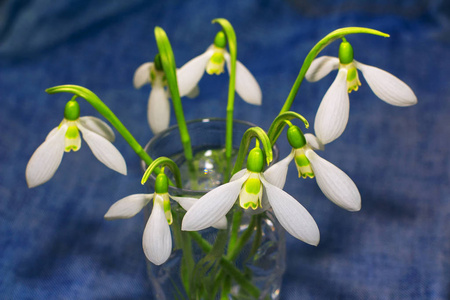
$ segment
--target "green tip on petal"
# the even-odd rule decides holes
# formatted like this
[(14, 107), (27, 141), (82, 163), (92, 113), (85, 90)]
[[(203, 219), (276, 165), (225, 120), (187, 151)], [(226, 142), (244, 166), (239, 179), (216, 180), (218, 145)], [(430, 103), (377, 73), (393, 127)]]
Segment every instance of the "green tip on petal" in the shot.
[(70, 121), (73, 121), (78, 119), (80, 115), (80, 108), (78, 102), (74, 99), (78, 96), (74, 96), (70, 101), (68, 101), (65, 107), (64, 114), (64, 118)]
[(219, 31), (216, 35), (214, 41), (214, 45), (217, 47), (221, 48), (225, 48), (227, 42), (225, 33), (223, 31)]
[(159, 194), (163, 194), (168, 192), (168, 188), (169, 184), (167, 176), (163, 173), (161, 173), (156, 177), (155, 184), (155, 192)]
[(352, 62), (353, 62), (353, 57), (354, 57), (353, 53), (353, 49), (350, 43), (344, 38), (341, 39), (343, 40), (341, 43), (339, 49), (339, 59), (341, 64), (348, 64)]
[(154, 65), (156, 69), (156, 70), (161, 71), (163, 70), (162, 62), (161, 61), (161, 57), (159, 53), (155, 55), (154, 61)]
[(262, 172), (264, 164), (264, 156), (262, 150), (258, 147), (254, 147), (250, 152), (247, 159), (247, 169), (252, 172), (258, 173)]
[(306, 140), (304, 135), (298, 126), (293, 125), (292, 124), (287, 131), (287, 136), (289, 143), (294, 149), (298, 149), (303, 147), (306, 143)]

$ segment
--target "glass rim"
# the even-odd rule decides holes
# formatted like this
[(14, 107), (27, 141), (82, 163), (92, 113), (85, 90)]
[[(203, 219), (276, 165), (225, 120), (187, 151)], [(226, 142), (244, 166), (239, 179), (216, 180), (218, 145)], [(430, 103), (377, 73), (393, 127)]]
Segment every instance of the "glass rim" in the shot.
[[(195, 190), (184, 188), (181, 189), (174, 186), (169, 186), (169, 190), (170, 194), (177, 195), (196, 195), (205, 194), (211, 190)], [(144, 151), (148, 153), (148, 150), (153, 143), (158, 140), (163, 136), (172, 131), (178, 129), (178, 124), (176, 124), (171, 126), (157, 134), (153, 136), (144, 148)], [(191, 120), (186, 122), (187, 125), (194, 123), (201, 123), (222, 122), (226, 122), (226, 118), (213, 117), (211, 118), (202, 118)], [(241, 120), (237, 119), (233, 119), (233, 123), (236, 123), (246, 125), (250, 127), (258, 127), (257, 125), (248, 121)], [(273, 147), (273, 160), (271, 164), (278, 161), (279, 154), (279, 150), (276, 144)], [(145, 161), (141, 160), (141, 169), (143, 173), (147, 170), (147, 165)], [(153, 173), (148, 178), (151, 182), (155, 182), (156, 178)]]

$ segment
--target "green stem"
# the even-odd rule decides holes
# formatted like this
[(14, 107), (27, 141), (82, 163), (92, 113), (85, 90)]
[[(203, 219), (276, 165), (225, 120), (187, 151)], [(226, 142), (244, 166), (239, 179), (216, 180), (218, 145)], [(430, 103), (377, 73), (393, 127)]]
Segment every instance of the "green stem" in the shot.
[(262, 218), (262, 214), (258, 214), (256, 217), (256, 231), (254, 240), (252, 246), (249, 256), (249, 257), (253, 257), (256, 253), (261, 243), (262, 237), (262, 224), (261, 226)]
[(184, 152), (186, 160), (190, 161), (193, 157), (192, 152), (191, 141), (185, 119), (178, 87), (176, 72), (176, 67), (175, 60), (171, 46), (166, 34), (163, 29), (159, 27), (155, 27), (155, 36), (163, 68), (166, 75), (168, 85), (179, 129), (182, 145), (183, 143)]
[(287, 112), (280, 113), (274, 120), (271, 125), (268, 131), (268, 136), (273, 146), (276, 142), (279, 136), (286, 125), (286, 121), (288, 121), (296, 118), (301, 120), (305, 125), (306, 128), (309, 128), (309, 124), (307, 120), (301, 115), (295, 112), (291, 111), (287, 111)]
[[(220, 259), (220, 264), (225, 272), (226, 272), (235, 279), (235, 281), (239, 283), (241, 287), (251, 294), (253, 297), (258, 298), (260, 294), (259, 289), (249, 281), (247, 279), (236, 267), (233, 263), (226, 258), (223, 255)], [(197, 242), (200, 247), (205, 253), (209, 253), (212, 248), (211, 244), (204, 240), (198, 232), (191, 231), (189, 233), (193, 239)]]
[(230, 57), (229, 83), (228, 96), (228, 100), (226, 112), (226, 155), (227, 159), (231, 159), (232, 149), (233, 120), (234, 107), (235, 91), (236, 70), (237, 50), (237, 45), (235, 32), (232, 26), (228, 20), (221, 18), (217, 18), (212, 21), (212, 23), (219, 23), (222, 27), (227, 39)]
[(151, 163), (146, 170), (141, 180), (141, 184), (145, 184), (145, 183), (148, 179), (148, 177), (155, 171), (157, 174), (156, 170), (159, 169), (159, 166), (168, 167), (172, 173), (174, 177), (176, 182), (176, 186), (180, 189), (182, 189), (182, 184), (180, 171), (177, 165), (174, 161), (169, 158), (165, 157), (159, 157)]
[(300, 86), (304, 78), (307, 71), (315, 57), (327, 46), (334, 41), (343, 37), (350, 34), (363, 33), (376, 35), (385, 37), (389, 37), (389, 35), (379, 31), (367, 28), (357, 27), (348, 27), (336, 30), (327, 35), (314, 46), (305, 59), (302, 66), (298, 76), (288, 96), (288, 97), (281, 110), (280, 113), (282, 113), (289, 110), (292, 104)]
[(264, 130), (259, 127), (250, 127), (244, 134), (242, 138), (238, 153), (232, 174), (233, 176), (237, 172), (242, 169), (242, 166), (248, 151), (249, 146), (252, 138), (257, 138), (261, 143), (263, 147), (264, 153), (266, 160), (268, 166), (273, 159), (272, 145), (267, 135)]
[(256, 224), (257, 218), (256, 220), (256, 215), (253, 215), (249, 224), (247, 228), (242, 234), (237, 241), (235, 245), (227, 255), (226, 257), (231, 261), (234, 261), (239, 254), (243, 247), (247, 242), (250, 238), (253, 232), (254, 232), (254, 228)]
[[(123, 137), (125, 140), (142, 160), (149, 166), (154, 160), (146, 153), (142, 147), (128, 130), (110, 109), (100, 99), (100, 98), (91, 91), (83, 87), (75, 85), (61, 85), (46, 89), (47, 94), (54, 94), (64, 92), (71, 93), (75, 95), (85, 99), (89, 103), (103, 116), (108, 120)], [(159, 175), (160, 169), (155, 170)]]
[(189, 295), (190, 287), (190, 278), (193, 272), (194, 266), (195, 264), (192, 251), (191, 239), (189, 235), (181, 231), (180, 215), (173, 208), (172, 213), (174, 217), (173, 219), (173, 223), (171, 227), (175, 242), (176, 247), (182, 249), (183, 256), (182, 254), (180, 272), (183, 285), (186, 291), (186, 294)]
[(232, 224), (230, 236), (228, 244), (228, 252), (232, 251), (232, 250), (235, 246), (238, 237), (238, 233), (241, 223), (243, 212), (243, 210), (239, 208), (233, 215), (232, 220)]

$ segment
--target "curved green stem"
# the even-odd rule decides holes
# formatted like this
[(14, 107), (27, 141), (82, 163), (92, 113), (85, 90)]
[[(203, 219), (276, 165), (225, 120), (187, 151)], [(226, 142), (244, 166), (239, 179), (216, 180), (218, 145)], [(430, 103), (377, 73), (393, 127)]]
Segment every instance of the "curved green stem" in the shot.
[(156, 159), (149, 165), (144, 174), (141, 181), (141, 184), (145, 184), (152, 172), (156, 170), (159, 166), (163, 167), (167, 166), (175, 177), (176, 185), (179, 189), (182, 189), (182, 185), (180, 171), (177, 165), (174, 161), (169, 158), (165, 157), (159, 157)]
[(226, 119), (226, 156), (228, 159), (231, 158), (232, 148), (233, 118), (234, 109), (235, 89), (236, 71), (237, 49), (237, 45), (235, 32), (232, 26), (228, 20), (221, 18), (217, 18), (212, 21), (212, 23), (219, 23), (222, 27), (227, 39), (230, 56), (229, 84), (228, 95), (228, 101), (226, 111), (227, 112)]
[(287, 111), (287, 112), (280, 113), (274, 120), (271, 125), (268, 131), (268, 136), (273, 146), (276, 142), (279, 136), (286, 125), (286, 121), (288, 121), (296, 118), (301, 120), (305, 125), (306, 128), (309, 128), (309, 124), (307, 120), (301, 115), (295, 112), (291, 111)]
[(327, 46), (334, 41), (343, 37), (350, 34), (362, 33), (376, 35), (385, 37), (389, 37), (389, 35), (379, 31), (367, 28), (357, 27), (348, 27), (336, 30), (327, 35), (314, 46), (305, 59), (302, 66), (298, 76), (289, 94), (287, 99), (280, 112), (281, 113), (289, 110), (308, 69), (316, 56)]
[(177, 80), (175, 59), (173, 53), (170, 43), (164, 30), (159, 27), (155, 27), (155, 36), (158, 48), (161, 58), (162, 65), (166, 76), (177, 121), (179, 128), (180, 135), (184, 150), (186, 160), (191, 161), (193, 157), (192, 153), (191, 142), (186, 123), (179, 93)]
[[(83, 87), (75, 85), (61, 85), (46, 89), (47, 94), (54, 94), (64, 92), (71, 93), (79, 97), (83, 98), (89, 103), (103, 116), (108, 120), (123, 137), (141, 159), (149, 166), (154, 160), (146, 153), (142, 147), (128, 130), (121, 122), (116, 116), (100, 99), (100, 98), (91, 91)], [(159, 174), (159, 169), (155, 171)]]
[(268, 166), (273, 159), (272, 146), (269, 138), (263, 129), (259, 127), (252, 127), (247, 130), (244, 134), (239, 148), (239, 152), (232, 173), (232, 175), (241, 170), (245, 158), (247, 154), (250, 143), (253, 138), (257, 138), (261, 143), (263, 147), (266, 160)]

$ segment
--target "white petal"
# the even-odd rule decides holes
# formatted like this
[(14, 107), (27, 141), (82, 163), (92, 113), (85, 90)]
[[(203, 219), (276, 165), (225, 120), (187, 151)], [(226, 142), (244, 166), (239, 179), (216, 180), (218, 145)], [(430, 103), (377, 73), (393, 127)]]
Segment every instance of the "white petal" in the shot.
[(26, 178), (29, 189), (30, 188), (40, 185), (50, 180), (56, 171), (60, 164), (64, 153), (65, 143), (65, 136), (68, 126), (64, 124), (40, 145), (33, 154), (28, 163), (26, 169)]
[(264, 172), (264, 176), (267, 181), (273, 185), (281, 189), (284, 187), (288, 170), (288, 167), (290, 163), (294, 157), (294, 154), (292, 150), (291, 152), (287, 157), (270, 167)]
[(347, 74), (347, 70), (343, 68), (339, 70), (337, 77), (326, 93), (319, 107), (315, 120), (314, 128), (317, 137), (325, 144), (329, 143), (338, 138), (344, 131), (348, 121), (349, 113), (349, 102), (346, 78)]
[(207, 50), (206, 52), (196, 57), (189, 61), (184, 65), (177, 71), (177, 78), (180, 96), (181, 97), (186, 95), (192, 91), (198, 83), (202, 77), (205, 71), (206, 65), (208, 61), (211, 57), (215, 50)]
[(313, 150), (307, 150), (305, 154), (310, 161), (318, 184), (325, 196), (337, 205), (349, 211), (359, 211), (361, 208), (361, 196), (354, 182), (341, 170), (334, 165), (319, 156)]
[(218, 229), (223, 230), (227, 229), (227, 224), (228, 226), (226, 216), (223, 216), (223, 217), (218, 220), (220, 221), (218, 221), (211, 226), (215, 228)]
[(186, 94), (186, 97), (191, 98), (189, 99), (195, 98), (199, 95), (200, 91), (198, 85), (196, 85), (190, 92)]
[(272, 185), (262, 178), (263, 183), (270, 203), (277, 219), (284, 228), (293, 236), (311, 245), (317, 245), (320, 240), (320, 235), (318, 227), (312, 216), (309, 213), (299, 202), (283, 190)]
[(123, 219), (130, 218), (134, 216), (141, 211), (144, 206), (148, 204), (150, 200), (152, 200), (154, 194), (135, 194), (126, 197), (119, 200), (111, 206), (105, 215), (104, 218), (108, 220)]
[(308, 70), (305, 75), (305, 77), (308, 81), (313, 82), (317, 81), (321, 79), (327, 75), (333, 70), (337, 69), (339, 66), (339, 60), (337, 57), (323, 56), (322, 57), (316, 58), (311, 64)]
[(234, 181), (242, 177), (243, 176), (247, 173), (247, 169), (245, 168), (241, 170), (236, 173), (231, 177), (230, 182), (233, 181)]
[(194, 205), (194, 203), (198, 201), (200, 199), (195, 198), (185, 197), (180, 197), (169, 195), (172, 199), (179, 203), (182, 208), (187, 211)]
[(150, 127), (154, 134), (157, 134), (162, 131), (168, 128), (170, 120), (170, 104), (166, 93), (164, 88), (162, 84), (158, 82), (153, 85), (149, 98), (148, 105), (148, 109), (147, 114)]
[(94, 155), (97, 159), (108, 167), (124, 175), (128, 174), (126, 164), (124, 159), (118, 150), (114, 147), (112, 143), (100, 135), (92, 131), (85, 127), (80, 123), (78, 123), (78, 127), (82, 133), (83, 138), (86, 142), (92, 151)]
[(393, 75), (385, 71), (375, 67), (367, 65), (354, 61), (357, 68), (362, 72), (364, 77), (374, 93), (382, 100), (392, 105), (399, 106), (410, 106), (417, 103), (417, 97), (409, 86)]
[(189, 231), (195, 231), (207, 228), (220, 221), (220, 219), (224, 217), (233, 206), (236, 201), (242, 186), (242, 185), (248, 177), (247, 175), (235, 181), (219, 186), (200, 198), (187, 212), (182, 221), (182, 230)]
[(56, 127), (52, 129), (46, 137), (45, 141), (46, 140), (47, 140), (56, 134), (60, 128), (58, 127)]
[[(248, 69), (240, 62), (236, 60), (236, 69), (235, 86), (235, 90), (244, 101), (250, 104), (261, 105), (262, 101), (262, 94), (261, 89), (258, 83), (254, 77)], [(227, 64), (227, 68), (229, 73), (231, 72), (231, 68), (230, 57), (229, 53), (225, 53), (225, 57)]]
[(105, 122), (98, 118), (90, 116), (86, 116), (84, 117), (80, 117), (78, 120), (82, 125), (84, 127), (91, 131), (92, 131), (102, 136), (111, 142), (114, 142), (115, 138), (115, 135), (113, 131), (109, 125)]
[[(177, 202), (187, 211), (191, 208), (194, 203), (200, 199), (185, 197), (177, 197), (170, 195), (171, 198)], [(212, 227), (219, 229), (226, 229), (227, 227), (227, 220), (225, 216), (222, 218), (217, 222), (212, 225)]]
[(169, 224), (164, 213), (163, 204), (156, 200), (151, 213), (143, 234), (143, 249), (146, 256), (152, 263), (156, 265), (160, 265), (164, 263), (169, 257), (171, 253), (172, 249), (172, 241)]
[(308, 133), (304, 134), (304, 135), (308, 145), (313, 149), (316, 150), (324, 150), (324, 145), (317, 137), (312, 134)]
[(153, 67), (153, 63), (151, 62), (147, 62), (138, 67), (134, 73), (133, 82), (134, 87), (137, 89), (141, 88), (144, 84), (150, 83), (151, 80), (150, 75), (151, 68)]

